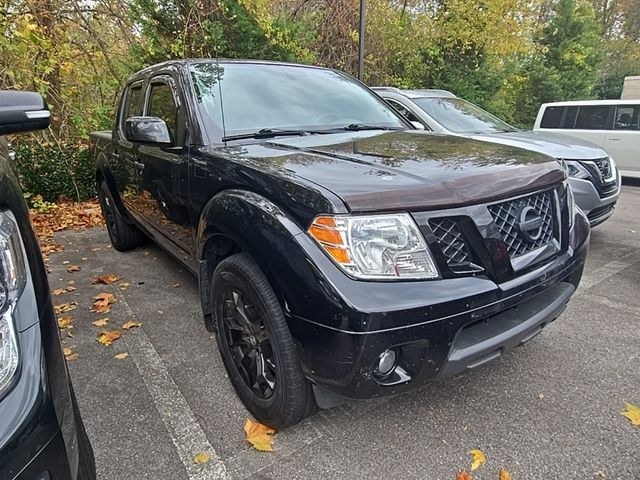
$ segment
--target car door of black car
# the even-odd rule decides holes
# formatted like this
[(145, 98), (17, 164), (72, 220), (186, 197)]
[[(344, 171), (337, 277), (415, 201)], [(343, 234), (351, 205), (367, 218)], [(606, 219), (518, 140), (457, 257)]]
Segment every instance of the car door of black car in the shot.
[(127, 118), (142, 115), (144, 106), (144, 85), (142, 81), (136, 81), (128, 85), (123, 93), (113, 130), (113, 148), (110, 160), (110, 167), (119, 196), (131, 211), (136, 216), (136, 199), (140, 192), (138, 191), (140, 170), (142, 166), (137, 160), (139, 146), (126, 138), (124, 126)]
[(189, 152), (185, 142), (185, 123), (184, 106), (174, 79), (167, 74), (161, 74), (152, 78), (147, 87), (144, 115), (160, 118), (166, 122), (171, 136), (172, 146), (161, 146), (139, 145), (137, 162), (142, 166), (140, 173), (140, 188), (141, 194), (137, 201), (136, 208), (144, 218), (144, 223), (161, 234), (173, 245), (165, 245), (169, 250), (188, 262), (192, 251), (194, 238), (189, 216), (188, 193), (188, 170)]

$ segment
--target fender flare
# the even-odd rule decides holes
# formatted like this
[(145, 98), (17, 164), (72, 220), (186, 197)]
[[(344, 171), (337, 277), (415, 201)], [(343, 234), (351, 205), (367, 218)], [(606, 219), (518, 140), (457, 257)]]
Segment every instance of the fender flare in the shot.
[(210, 332), (216, 329), (210, 313), (210, 280), (216, 264), (212, 265), (211, 258), (218, 258), (218, 252), (211, 252), (212, 242), (219, 238), (226, 238), (251, 255), (263, 272), (267, 272), (280, 251), (297, 235), (304, 233), (299, 225), (281, 208), (266, 198), (252, 191), (236, 189), (222, 191), (211, 198), (202, 210), (198, 224), (196, 242), (199, 284), (201, 295), (201, 302), (207, 328)]

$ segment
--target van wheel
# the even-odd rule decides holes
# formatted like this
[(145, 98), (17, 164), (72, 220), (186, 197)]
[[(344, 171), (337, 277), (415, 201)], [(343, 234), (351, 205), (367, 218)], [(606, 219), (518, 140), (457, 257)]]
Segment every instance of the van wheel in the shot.
[(105, 221), (112, 246), (119, 251), (124, 251), (131, 250), (141, 245), (146, 239), (144, 233), (136, 226), (126, 221), (116, 206), (112, 195), (106, 181), (102, 181), (98, 188), (98, 196), (101, 208)]
[(217, 324), (217, 340), (223, 361), (236, 392), (248, 410), (262, 423), (276, 429), (281, 429), (297, 423), (315, 411), (315, 400), (310, 382), (304, 377), (295, 346), (279, 303), (269, 283), (259, 268), (247, 253), (241, 253), (226, 258), (218, 265), (213, 274), (211, 303)]

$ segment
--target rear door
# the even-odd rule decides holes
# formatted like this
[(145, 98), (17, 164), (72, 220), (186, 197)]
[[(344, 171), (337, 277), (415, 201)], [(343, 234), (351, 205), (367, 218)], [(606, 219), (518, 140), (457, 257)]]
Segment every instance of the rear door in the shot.
[(138, 189), (141, 164), (136, 161), (139, 146), (126, 139), (124, 127), (126, 119), (135, 116), (142, 116), (144, 104), (144, 85), (142, 81), (130, 83), (124, 90), (114, 126), (112, 155), (110, 165), (118, 193), (129, 210), (135, 215), (135, 210), (130, 208), (135, 206), (135, 199), (139, 193)]
[(640, 173), (640, 105), (617, 105), (613, 125), (613, 130), (607, 132), (605, 148), (615, 160), (620, 170)]

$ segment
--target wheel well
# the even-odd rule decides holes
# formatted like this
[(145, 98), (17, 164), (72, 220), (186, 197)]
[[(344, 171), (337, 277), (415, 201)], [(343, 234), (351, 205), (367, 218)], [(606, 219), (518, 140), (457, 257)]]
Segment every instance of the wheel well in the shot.
[(210, 300), (211, 296), (211, 279), (217, 265), (226, 258), (232, 255), (242, 252), (244, 248), (232, 239), (223, 234), (215, 235), (208, 239), (204, 247), (200, 264), (199, 281), (200, 285), (201, 299), (206, 327), (208, 331), (215, 331), (215, 320), (212, 314), (212, 308)]

